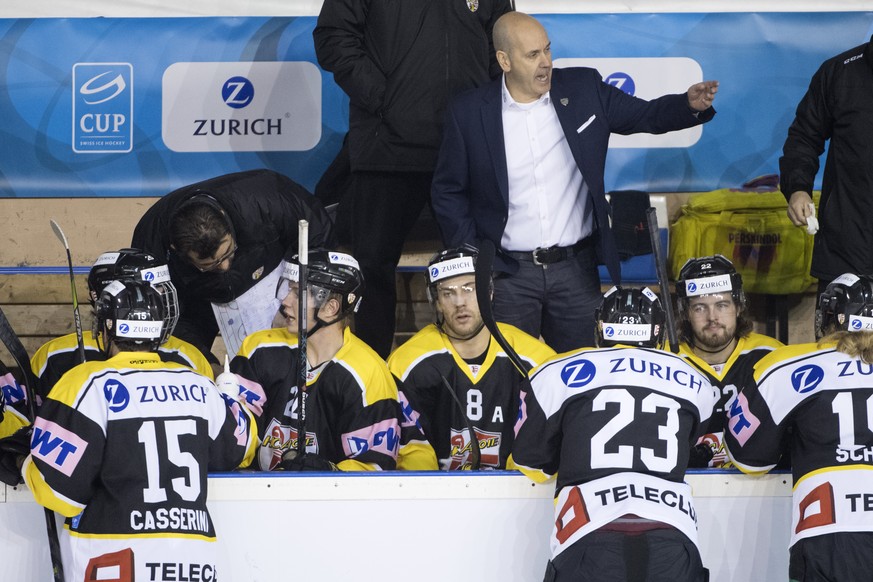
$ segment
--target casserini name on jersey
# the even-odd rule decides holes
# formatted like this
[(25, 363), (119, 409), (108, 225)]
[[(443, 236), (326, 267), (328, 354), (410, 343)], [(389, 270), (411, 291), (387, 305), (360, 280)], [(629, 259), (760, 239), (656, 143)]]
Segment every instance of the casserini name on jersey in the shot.
[(512, 459), (525, 474), (539, 482), (556, 474), (556, 522), (551, 541), (553, 558), (584, 536), (627, 513), (670, 524), (697, 544), (696, 514), (689, 486), (683, 482), (691, 444), (697, 439), (701, 425), (708, 420), (719, 393), (704, 376), (679, 357), (658, 349), (620, 347), (582, 350), (561, 355), (531, 372), (532, 390), (525, 396)]
[[(319, 455), (336, 464), (342, 471), (396, 469), (399, 448), (404, 444), (411, 459), (434, 455), (422, 438), (401, 442), (401, 413), (396, 382), (382, 358), (346, 328), (343, 345), (333, 358), (308, 372), (306, 400), (306, 451)], [(240, 377), (241, 390), (257, 417), (260, 446), (256, 459), (256, 468), (270, 470), (276, 467), (287, 450), (296, 448), (298, 435), (297, 390), (298, 358), (298, 337), (282, 327), (254, 333), (245, 339), (238, 355), (231, 361), (231, 370)], [(430, 468), (435, 462), (426, 462), (427, 467), (417, 467), (413, 459), (411, 468)]]
[[(463, 470), (471, 468), (472, 450), (469, 425), (473, 427), (480, 449), (480, 469), (505, 469), (514, 439), (514, 429), (518, 415), (521, 390), (528, 383), (519, 374), (500, 346), (492, 339), (481, 364), (469, 364), (461, 358), (446, 335), (441, 333), (433, 323), (424, 328), (402, 345), (389, 357), (388, 364), (391, 371), (401, 379), (403, 388), (402, 403), (407, 415), (416, 414), (443, 470)], [(554, 356), (554, 351), (545, 344), (510, 325), (498, 324), (504, 336), (522, 358), (533, 367)], [(459, 405), (448, 391), (450, 387), (459, 401)]]
[(754, 381), (744, 388), (730, 408), (725, 436), (731, 458), (740, 471), (753, 474), (764, 473), (775, 466), (780, 456), (779, 445), (786, 431), (793, 428), (791, 455), (794, 486), (791, 545), (804, 538), (838, 532), (873, 532), (873, 366), (836, 350), (834, 344), (803, 344), (778, 349), (759, 362), (755, 369)]
[(680, 355), (686, 359), (708, 378), (711, 384), (719, 389), (720, 393), (719, 399), (698, 443), (706, 443), (713, 449), (713, 456), (707, 466), (717, 468), (727, 468), (732, 467), (725, 448), (723, 435), (726, 421), (726, 407), (736, 396), (739, 390), (751, 375), (754, 365), (774, 349), (784, 345), (769, 336), (753, 333), (739, 339), (735, 348), (725, 363), (721, 366), (713, 367), (694, 354), (688, 344), (680, 343)]
[(152, 352), (123, 352), (103, 362), (87, 362), (63, 376), (43, 405), (34, 425), (31, 452), (22, 470), (28, 486), (40, 504), (67, 517), (61, 547), (67, 580), (101, 580), (112, 572), (119, 580), (216, 580), (218, 557), (213, 524), (207, 508), (207, 471), (229, 471), (251, 460), (255, 452), (254, 417), (239, 403), (226, 400), (209, 379), (181, 365), (163, 362)]

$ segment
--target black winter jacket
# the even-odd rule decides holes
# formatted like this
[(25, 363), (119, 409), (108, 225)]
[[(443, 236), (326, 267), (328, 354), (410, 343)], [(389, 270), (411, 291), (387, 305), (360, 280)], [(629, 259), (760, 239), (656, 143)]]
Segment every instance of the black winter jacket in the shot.
[(796, 116), (789, 129), (780, 160), (781, 190), (788, 199), (795, 190), (811, 193), (825, 143), (830, 140), (823, 177), (821, 202), (818, 211), (820, 230), (815, 238), (811, 274), (828, 282), (844, 272), (873, 273), (873, 230), (870, 226), (870, 219), (873, 215), (873, 37), (871, 42), (854, 48), (824, 62), (813, 77), (807, 92), (797, 107)]
[[(288, 251), (296, 249), (298, 237), (298, 219), (309, 220), (310, 248), (334, 246), (332, 224), (317, 199), (301, 186), (282, 174), (267, 170), (254, 170), (220, 176), (180, 188), (162, 197), (141, 218), (134, 231), (131, 245), (159, 257), (167, 257), (171, 279), (178, 291), (181, 313), (174, 335), (195, 345), (213, 362), (217, 361), (209, 352), (219, 330), (210, 303), (225, 303), (239, 297), (276, 268)], [(202, 193), (211, 194), (230, 218), (238, 248), (228, 272), (201, 272), (170, 249), (170, 223), (177, 208), (192, 196)]]
[(332, 72), (337, 83), (349, 97), (349, 145), (352, 171), (433, 171), (441, 138), (442, 121), (447, 99), (460, 91), (478, 86), (500, 74), (490, 37), (495, 20), (511, 9), (510, 0), (325, 0), (313, 34), (318, 62), (324, 70)]

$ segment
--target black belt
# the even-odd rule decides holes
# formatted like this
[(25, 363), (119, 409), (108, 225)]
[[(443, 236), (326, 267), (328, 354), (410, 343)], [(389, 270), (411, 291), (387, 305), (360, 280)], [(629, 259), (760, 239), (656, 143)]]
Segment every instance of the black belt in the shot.
[(579, 254), (583, 251), (593, 246), (593, 237), (589, 236), (579, 241), (573, 245), (564, 247), (554, 246), (546, 248), (539, 248), (532, 251), (502, 251), (505, 255), (516, 260), (532, 262), (536, 265), (546, 265), (560, 262), (573, 257)]

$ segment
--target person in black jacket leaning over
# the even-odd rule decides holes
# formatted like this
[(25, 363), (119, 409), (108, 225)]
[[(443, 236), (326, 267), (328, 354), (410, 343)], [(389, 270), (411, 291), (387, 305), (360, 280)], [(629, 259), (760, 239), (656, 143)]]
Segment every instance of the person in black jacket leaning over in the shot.
[(368, 287), (368, 300), (355, 317), (355, 332), (384, 358), (390, 351), (394, 334), (396, 298), (395, 271), (405, 239), (429, 199), (431, 181), (441, 137), (442, 118), (447, 98), (460, 91), (478, 86), (499, 74), (491, 41), (491, 30), (498, 17), (511, 10), (510, 0), (404, 0), (402, 4), (389, 0), (325, 0), (313, 34), (318, 62), (324, 70), (332, 72), (338, 85), (349, 95), (349, 153), (352, 176), (349, 194), (352, 253), (358, 260)]
[(829, 283), (843, 272), (873, 273), (873, 232), (869, 227), (869, 218), (873, 212), (873, 36), (870, 41), (825, 61), (812, 78), (807, 92), (798, 105), (795, 118), (789, 129), (780, 161), (780, 189), (788, 200), (788, 216), (796, 226), (807, 227), (807, 218), (816, 216), (811, 196), (825, 142), (830, 141), (824, 172), (819, 212), (820, 231), (816, 234), (810, 274), (819, 279), (819, 294), (823, 293)]
[(287, 177), (269, 170), (253, 170), (224, 175), (182, 187), (162, 197), (141, 218), (133, 233), (132, 245), (158, 257), (166, 257), (172, 280), (178, 292), (181, 314), (175, 333), (201, 350), (214, 366), (216, 375), (221, 372), (211, 348), (219, 329), (211, 304), (232, 302), (278, 268), (287, 250), (296, 247), (298, 240), (298, 220), (309, 220), (310, 247), (329, 246), (334, 242), (331, 222), (318, 201), (304, 188)]

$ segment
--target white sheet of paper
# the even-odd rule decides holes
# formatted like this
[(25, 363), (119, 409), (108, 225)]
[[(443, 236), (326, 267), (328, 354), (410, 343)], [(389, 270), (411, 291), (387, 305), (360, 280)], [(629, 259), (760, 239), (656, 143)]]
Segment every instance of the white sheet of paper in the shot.
[(243, 294), (231, 302), (222, 304), (213, 303), (212, 307), (228, 354), (232, 357), (238, 353), (242, 343), (246, 336), (258, 331), (272, 327), (275, 316), (281, 304), (280, 300), (275, 297), (276, 288), (281, 274), (282, 262), (278, 267)]

